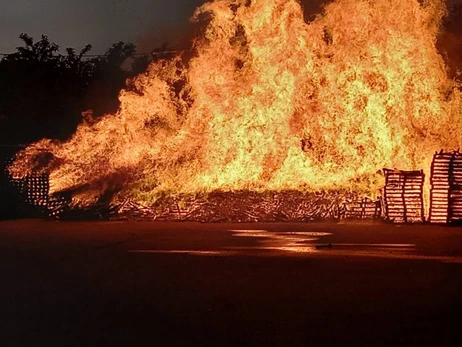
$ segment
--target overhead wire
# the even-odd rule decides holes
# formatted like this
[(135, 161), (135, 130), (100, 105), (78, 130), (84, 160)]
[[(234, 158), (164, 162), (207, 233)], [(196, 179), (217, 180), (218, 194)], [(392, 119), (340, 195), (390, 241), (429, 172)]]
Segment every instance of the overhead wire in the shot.
[[(154, 51), (150, 53), (136, 53), (131, 55), (132, 57), (147, 56), (165, 54), (173, 54), (183, 52), (183, 51), (178, 50), (176, 51), (157, 51), (159, 52)], [(81, 58), (92, 58), (105, 57), (108, 55), (104, 54), (86, 54), (81, 56), (83, 57)], [(16, 52), (12, 53), (0, 53), (0, 56), (7, 56), (12, 55), (18, 53)]]

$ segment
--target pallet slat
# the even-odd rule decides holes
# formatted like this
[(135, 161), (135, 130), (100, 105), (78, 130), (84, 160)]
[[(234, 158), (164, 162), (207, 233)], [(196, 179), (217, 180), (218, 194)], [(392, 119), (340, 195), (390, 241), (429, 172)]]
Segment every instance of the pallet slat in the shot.
[(430, 208), (430, 222), (435, 223), (451, 223), (460, 220), (460, 212), (462, 205), (462, 192), (458, 187), (462, 182), (462, 154), (458, 151), (441, 153), (435, 153), (432, 164), (431, 171), (431, 178), (430, 182), (432, 186), (430, 194), (431, 205)]
[(384, 169), (386, 184), (383, 190), (385, 210), (385, 218), (396, 223), (407, 223), (424, 222), (423, 193), (423, 186), (425, 179), (423, 171), (403, 171)]

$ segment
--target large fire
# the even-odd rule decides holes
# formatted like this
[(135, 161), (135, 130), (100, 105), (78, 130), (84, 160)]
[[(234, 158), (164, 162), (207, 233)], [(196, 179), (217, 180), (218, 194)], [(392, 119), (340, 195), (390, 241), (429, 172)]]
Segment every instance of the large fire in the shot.
[(38, 169), (50, 172), (51, 193), (74, 189), (76, 203), (90, 204), (109, 191), (117, 191), (119, 197), (129, 197), (141, 203), (151, 203), (161, 194), (246, 190), (261, 191), (299, 190), (304, 191), (347, 189), (373, 194), (383, 183), (377, 172), (384, 167), (407, 169), (429, 168), (434, 150), (460, 147), (462, 140), (461, 94), (454, 81), (448, 78), (445, 65), (435, 46), (439, 27), (446, 10), (443, 0), (335, 0), (313, 22), (305, 23), (301, 6), (296, 0), (216, 0), (205, 4), (196, 10), (192, 19), (206, 23), (202, 35), (194, 41), (192, 59), (182, 56), (153, 63), (145, 73), (128, 82), (127, 89), (120, 93), (121, 106), (117, 113), (83, 123), (69, 141), (61, 143), (46, 139), (32, 145), (22, 152), (9, 170), (17, 177)]

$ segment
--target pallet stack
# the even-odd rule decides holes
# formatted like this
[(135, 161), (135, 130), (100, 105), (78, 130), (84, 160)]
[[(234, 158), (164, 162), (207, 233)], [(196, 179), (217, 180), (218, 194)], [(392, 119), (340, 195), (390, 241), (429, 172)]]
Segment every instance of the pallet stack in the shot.
[(423, 197), (423, 189), (425, 178), (423, 170), (417, 171), (405, 171), (384, 169), (386, 184), (384, 188), (384, 197), (385, 215), (386, 219), (395, 223), (413, 223), (425, 221)]
[(450, 181), (451, 161), (452, 163), (453, 153), (446, 153), (442, 152), (435, 153), (432, 163), (431, 170), (431, 180), (430, 210), (429, 221), (432, 223), (447, 224), (449, 220), (449, 203)]
[(452, 165), (451, 182), (451, 195), (450, 206), (449, 223), (462, 223), (462, 154), (458, 151), (454, 153)]
[(71, 207), (72, 200), (70, 197), (62, 196), (55, 196), (49, 198), (47, 207), (48, 211), (48, 216), (52, 218), (59, 219), (61, 219), (70, 209), (70, 205)]
[(42, 214), (48, 214), (49, 190), (49, 180), (48, 175), (44, 174), (39, 175), (34, 173), (33, 175), (29, 175), (21, 179), (10, 178), (10, 184), (15, 187), (17, 191), (23, 200), (27, 205), (32, 207)]
[(376, 219), (380, 218), (382, 214), (381, 207), (381, 202), (380, 198), (375, 200), (366, 197), (360, 200), (349, 201), (345, 202), (345, 214), (344, 218), (351, 219)]
[(25, 182), (25, 198), (26, 202), (30, 204), (35, 206), (41, 210), (46, 210), (48, 205), (49, 195), (49, 179), (48, 175), (44, 174), (39, 175), (35, 174), (26, 177)]
[(431, 223), (444, 224), (462, 222), (462, 155), (459, 151), (451, 152), (446, 152), (440, 151), (439, 153), (435, 153), (432, 164), (431, 171), (431, 184), (430, 215), (429, 220)]

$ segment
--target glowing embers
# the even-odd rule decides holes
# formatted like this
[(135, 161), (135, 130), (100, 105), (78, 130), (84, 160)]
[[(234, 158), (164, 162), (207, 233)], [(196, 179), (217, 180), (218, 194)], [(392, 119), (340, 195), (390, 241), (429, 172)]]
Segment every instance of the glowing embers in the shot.
[(9, 177), (9, 184), (21, 200), (26, 204), (25, 209), (35, 216), (51, 217), (58, 219), (64, 216), (66, 216), (69, 211), (72, 200), (70, 196), (58, 195), (54, 196), (50, 196), (49, 191), (49, 178), (47, 174), (30, 174), (25, 177), (20, 179)]
[(439, 153), (435, 153), (432, 164), (431, 183), (430, 215), (429, 220), (432, 223), (458, 223), (462, 222), (462, 155), (459, 151), (451, 152), (446, 152), (440, 151)]
[(337, 220), (345, 217), (346, 209), (344, 201), (348, 200), (353, 201), (358, 199), (357, 195), (343, 191), (329, 191), (308, 193), (299, 191), (284, 191), (280, 192), (274, 191), (261, 192), (247, 191), (231, 191), (227, 192), (215, 191), (208, 194), (187, 194), (171, 196), (171, 195), (161, 197), (149, 207), (130, 201), (123, 202), (118, 210), (117, 218), (128, 219), (181, 221), (216, 222), (280, 222), (285, 221), (302, 222), (331, 219)]
[(425, 180), (425, 176), (423, 170), (417, 171), (403, 171), (384, 169), (386, 180), (386, 184), (384, 188), (384, 199), (386, 215), (386, 219), (398, 223), (403, 223), (424, 222), (425, 218), (424, 211), (423, 192), (423, 188)]
[(22, 179), (16, 179), (9, 176), (9, 184), (15, 189), (19, 196), (23, 201), (26, 204), (27, 208), (31, 208), (36, 211), (40, 214), (46, 215), (48, 213), (49, 201), (49, 181), (47, 175), (38, 175), (32, 174), (28, 175)]
[[(47, 208), (49, 197), (49, 177), (45, 174), (41, 174), (31, 173), (20, 178), (13, 177), (6, 169), (5, 171), (0, 173), (3, 179), (7, 181), (8, 188), (13, 188), (19, 195), (23, 202), (30, 206), (34, 206), (41, 210), (46, 210)], [(0, 166), (8, 167), (14, 160), (13, 150), (19, 150), (19, 148), (12, 148), (10, 153), (4, 153), (5, 158), (0, 158), (0, 160), (6, 160)]]

